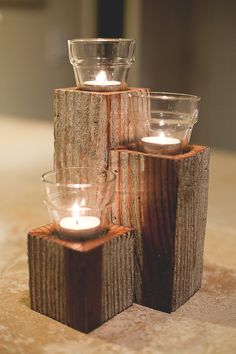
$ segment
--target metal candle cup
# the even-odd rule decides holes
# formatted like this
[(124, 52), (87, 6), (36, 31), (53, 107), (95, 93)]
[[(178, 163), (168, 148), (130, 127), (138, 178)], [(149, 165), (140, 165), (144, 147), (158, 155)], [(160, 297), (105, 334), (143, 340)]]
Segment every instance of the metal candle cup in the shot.
[[(63, 234), (64, 238), (70, 239), (79, 238), (90, 238), (97, 234), (97, 232), (102, 231), (101, 221), (98, 217), (94, 216), (82, 215), (91, 209), (87, 208), (81, 207), (75, 202), (72, 209), (72, 216), (68, 216), (64, 217), (60, 220), (58, 228), (60, 229), (60, 233)], [(85, 205), (85, 201), (83, 198), (83, 202)]]
[(118, 91), (121, 87), (121, 82), (119, 81), (111, 80), (107, 80), (106, 72), (103, 70), (102, 70), (96, 75), (96, 79), (95, 80), (85, 81), (84, 84), (84, 89), (88, 90), (89, 91), (112, 91), (116, 90)]
[(149, 137), (145, 137), (141, 139), (143, 151), (148, 153), (155, 154), (166, 154), (170, 155), (179, 154), (181, 149), (181, 143), (179, 139), (162, 136), (151, 136)]

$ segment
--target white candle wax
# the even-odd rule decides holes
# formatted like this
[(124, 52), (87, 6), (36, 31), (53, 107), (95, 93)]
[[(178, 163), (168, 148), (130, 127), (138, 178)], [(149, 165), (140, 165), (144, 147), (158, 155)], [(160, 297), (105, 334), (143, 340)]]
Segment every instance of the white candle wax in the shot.
[(149, 137), (145, 137), (141, 139), (143, 142), (152, 144), (161, 145), (175, 145), (180, 144), (180, 140), (176, 138), (165, 137), (159, 136), (153, 136)]
[(99, 226), (100, 224), (100, 219), (96, 217), (92, 216), (80, 216), (76, 217), (73, 216), (69, 217), (65, 217), (61, 219), (60, 223), (60, 227), (66, 230), (78, 231), (82, 231), (87, 230), (85, 231), (93, 230)]
[(76, 202), (72, 207), (72, 216), (65, 217), (60, 220), (59, 224), (59, 228), (60, 232), (64, 238), (71, 239), (84, 239), (92, 237), (97, 233), (101, 227), (101, 221), (98, 217), (92, 216), (87, 216), (82, 214), (92, 209), (85, 207), (85, 199), (83, 198), (79, 206)]
[(88, 90), (103, 91), (107, 91), (116, 89), (120, 87), (121, 83), (120, 81), (112, 80), (107, 80), (107, 76), (105, 71), (103, 70), (101, 70), (99, 74), (98, 73), (95, 80), (84, 81), (85, 88), (87, 88)]
[(111, 86), (118, 86), (122, 83), (121, 82), (113, 80), (108, 80), (105, 82), (99, 82), (95, 80), (90, 80), (92, 81), (85, 81), (84, 84), (88, 86), (98, 86), (102, 87)]
[(163, 134), (159, 136), (151, 136), (142, 138), (141, 140), (143, 144), (144, 151), (150, 153), (174, 154), (178, 154), (180, 151), (180, 146), (181, 142), (180, 139), (175, 138), (167, 137)]

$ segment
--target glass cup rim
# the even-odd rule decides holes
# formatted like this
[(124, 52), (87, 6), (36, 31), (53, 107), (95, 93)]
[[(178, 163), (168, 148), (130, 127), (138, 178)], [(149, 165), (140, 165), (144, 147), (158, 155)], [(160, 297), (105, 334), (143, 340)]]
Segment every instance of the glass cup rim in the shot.
[(104, 182), (100, 182), (94, 181), (90, 183), (86, 183), (87, 186), (99, 185), (103, 185), (107, 183), (111, 183), (111, 182), (115, 181), (116, 177), (115, 173), (112, 171), (107, 169), (103, 169), (103, 170), (97, 168), (83, 167), (68, 167), (64, 168), (60, 168), (56, 170), (51, 170), (46, 172), (42, 174), (41, 179), (44, 184), (54, 185), (55, 186), (59, 187), (76, 188), (82, 188), (82, 186), (86, 184), (82, 183), (80, 184), (78, 183), (64, 183), (51, 181), (47, 179), (49, 177), (55, 175), (59, 172), (61, 171), (72, 170), (76, 170), (80, 169), (86, 170), (97, 171), (98, 173), (107, 172), (109, 173), (109, 179)]
[(119, 43), (126, 42), (135, 43), (135, 39), (131, 38), (74, 38), (74, 39), (67, 40), (69, 44), (82, 43), (98, 44), (101, 43)]
[(158, 99), (174, 101), (177, 100), (186, 101), (190, 101), (199, 102), (201, 99), (202, 98), (196, 95), (181, 93), (167, 92), (149, 91), (148, 93), (148, 97), (152, 99)]

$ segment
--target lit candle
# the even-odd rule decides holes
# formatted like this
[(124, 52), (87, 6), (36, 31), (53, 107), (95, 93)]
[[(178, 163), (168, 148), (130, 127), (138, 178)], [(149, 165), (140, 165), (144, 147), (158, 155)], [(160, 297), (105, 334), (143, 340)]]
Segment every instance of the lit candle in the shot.
[(73, 239), (80, 238), (80, 239), (84, 238), (88, 238), (94, 236), (100, 227), (101, 221), (98, 217), (81, 215), (87, 210), (89, 210), (89, 208), (82, 207), (85, 203), (84, 199), (83, 199), (80, 207), (76, 202), (72, 208), (72, 216), (62, 218), (59, 223), (59, 228), (64, 237)]
[(169, 154), (171, 155), (180, 153), (181, 142), (180, 139), (168, 137), (167, 138), (163, 132), (158, 136), (153, 136), (145, 137), (141, 139), (143, 148), (144, 151), (148, 153), (159, 154)]
[(85, 87), (87, 90), (94, 91), (113, 91), (120, 88), (121, 84), (121, 82), (119, 81), (111, 80), (107, 80), (107, 76), (105, 71), (103, 70), (101, 70), (97, 75), (95, 80), (87, 81), (84, 82)]

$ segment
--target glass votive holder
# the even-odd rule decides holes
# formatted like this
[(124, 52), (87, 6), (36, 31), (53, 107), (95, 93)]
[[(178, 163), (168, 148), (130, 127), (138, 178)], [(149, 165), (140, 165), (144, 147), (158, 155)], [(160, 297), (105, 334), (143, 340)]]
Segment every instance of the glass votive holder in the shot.
[[(146, 132), (144, 132), (143, 126), (143, 122), (137, 122), (137, 135), (139, 138), (139, 143), (138, 145), (141, 150), (148, 153), (165, 154), (173, 155), (185, 151), (189, 143), (193, 127), (198, 120), (199, 106), (200, 98), (194, 95), (174, 93), (158, 92), (150, 92), (146, 99), (148, 100), (147, 106), (149, 106), (149, 118), (146, 122)], [(140, 140), (140, 131), (143, 131), (143, 135)], [(142, 130), (140, 129), (139, 125), (142, 125)]]
[(134, 55), (135, 39), (113, 39), (93, 38), (91, 39), (74, 39), (68, 41), (69, 55), (70, 62), (73, 66), (76, 84), (79, 89), (93, 91), (117, 91), (124, 90), (128, 87), (126, 82), (128, 71), (131, 65), (134, 61)]
[(107, 170), (102, 171), (96, 169), (80, 167), (71, 167), (47, 172), (43, 174), (42, 179), (44, 194), (44, 201), (48, 209), (50, 218), (60, 238), (70, 240), (84, 240), (101, 236), (105, 234), (109, 227), (110, 220), (109, 218), (110, 208), (114, 198), (115, 182), (116, 175), (112, 172)]

